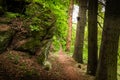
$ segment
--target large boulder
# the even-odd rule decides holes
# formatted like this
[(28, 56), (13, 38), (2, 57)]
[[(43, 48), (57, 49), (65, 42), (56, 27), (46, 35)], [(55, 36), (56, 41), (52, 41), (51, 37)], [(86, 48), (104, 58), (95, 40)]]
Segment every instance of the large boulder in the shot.
[[(32, 2), (28, 4), (27, 4), (25, 8), (24, 15), (23, 13), (21, 18), (21, 16), (16, 16), (13, 18), (8, 19), (4, 20), (5, 19), (1, 20), (0, 19), (0, 23), (4, 23), (5, 25), (0, 24), (0, 51), (1, 53), (7, 50), (14, 50), (18, 51), (25, 52), (32, 55), (37, 55), (37, 56), (39, 63), (43, 64), (49, 52), (49, 47), (52, 40), (53, 34), (54, 36), (55, 26), (55, 22), (56, 20), (54, 15), (50, 9), (49, 8), (45, 8), (42, 4), (33, 2)], [(12, 10), (8, 9), (8, 11), (15, 12)], [(15, 5), (8, 4), (13, 7)], [(15, 1), (21, 1), (19, 0), (12, 0)], [(18, 13), (19, 13), (21, 14), (22, 13), (18, 11)], [(20, 0), (23, 1), (25, 0)], [(14, 14), (13, 12), (12, 14)], [(19, 10), (19, 7), (18, 8)]]

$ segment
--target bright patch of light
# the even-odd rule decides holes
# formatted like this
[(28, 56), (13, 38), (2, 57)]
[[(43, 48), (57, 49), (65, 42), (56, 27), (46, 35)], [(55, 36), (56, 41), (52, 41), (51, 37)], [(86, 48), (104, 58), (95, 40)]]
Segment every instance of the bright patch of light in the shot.
[(75, 23), (77, 23), (77, 19), (79, 10), (79, 6), (75, 5), (74, 4), (73, 15), (72, 22)]

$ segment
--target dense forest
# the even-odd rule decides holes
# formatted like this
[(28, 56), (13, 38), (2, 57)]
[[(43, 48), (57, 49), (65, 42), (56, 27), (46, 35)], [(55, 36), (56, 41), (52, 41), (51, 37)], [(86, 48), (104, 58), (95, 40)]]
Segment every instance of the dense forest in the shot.
[(119, 45), (120, 45), (119, 41), (120, 31), (120, 0), (0, 0), (0, 80), (120, 80), (120, 49)]

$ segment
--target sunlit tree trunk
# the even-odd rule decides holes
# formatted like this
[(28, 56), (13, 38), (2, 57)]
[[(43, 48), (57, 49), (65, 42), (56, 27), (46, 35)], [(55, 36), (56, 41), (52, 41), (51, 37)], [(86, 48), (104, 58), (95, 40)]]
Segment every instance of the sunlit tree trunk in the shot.
[(107, 0), (106, 5), (105, 15), (104, 28), (103, 26), (102, 40), (100, 52), (100, 58), (98, 67), (96, 76), (96, 80), (117, 80), (117, 59), (118, 49), (118, 45), (120, 30), (120, 8), (119, 4), (120, 6), (120, 1), (118, 0)]
[(73, 10), (74, 0), (70, 0), (69, 10), (68, 15), (69, 15), (68, 22), (68, 32), (66, 44), (66, 51), (70, 51), (71, 42), (72, 34), (72, 16)]
[(79, 0), (79, 9), (78, 20), (76, 33), (75, 46), (74, 50), (73, 57), (78, 63), (83, 63), (83, 48), (84, 34), (86, 22), (86, 16), (87, 4), (87, 0)]
[(94, 75), (96, 74), (97, 62), (97, 51), (98, 53), (97, 49), (98, 51), (97, 44), (97, 18), (98, 4), (98, 0), (91, 0), (90, 2), (89, 0), (88, 13), (88, 61), (87, 70), (87, 74)]

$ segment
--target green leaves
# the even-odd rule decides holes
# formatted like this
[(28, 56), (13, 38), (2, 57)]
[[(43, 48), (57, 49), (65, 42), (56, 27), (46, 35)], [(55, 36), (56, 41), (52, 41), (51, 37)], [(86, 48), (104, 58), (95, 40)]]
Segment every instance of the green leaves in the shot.
[(9, 18), (16, 18), (18, 16), (22, 16), (22, 15), (18, 13), (6, 12), (5, 16)]
[[(41, 0), (38, 2), (41, 2), (44, 6), (44, 8), (49, 7), (53, 13), (54, 13), (56, 18), (56, 22), (55, 27), (56, 25), (56, 30), (55, 35), (53, 39), (54, 39), (54, 43), (53, 44), (58, 47), (56, 47), (57, 49), (55, 50), (59, 50), (59, 47), (57, 46), (60, 46), (60, 43), (64, 48), (66, 43), (67, 30), (68, 26), (68, 21), (67, 23), (68, 19), (68, 12), (67, 14), (68, 10), (69, 0)], [(34, 0), (36, 1), (38, 0)]]
[(37, 25), (30, 25), (31, 32), (32, 31), (39, 31), (39, 26)]
[[(34, 4), (29, 5), (26, 11), (27, 16), (31, 16), (30, 20), (32, 20), (32, 24), (30, 26), (31, 31), (37, 31), (41, 30), (39, 28), (40, 25), (42, 28), (46, 28), (43, 25), (41, 25), (43, 22), (47, 29), (48, 27), (49, 29), (49, 27), (53, 22), (54, 21), (55, 23), (56, 28), (54, 41), (55, 44), (59, 42), (57, 42), (58, 40), (61, 45), (62, 43), (62, 46), (65, 46), (66, 42), (67, 31), (68, 25), (68, 14), (69, 0), (33, 0)], [(53, 13), (56, 20), (55, 21), (53, 19), (53, 21), (49, 21), (50, 18), (51, 20), (51, 13)], [(38, 7), (39, 4), (39, 9)], [(32, 16), (37, 16), (35, 17)]]

